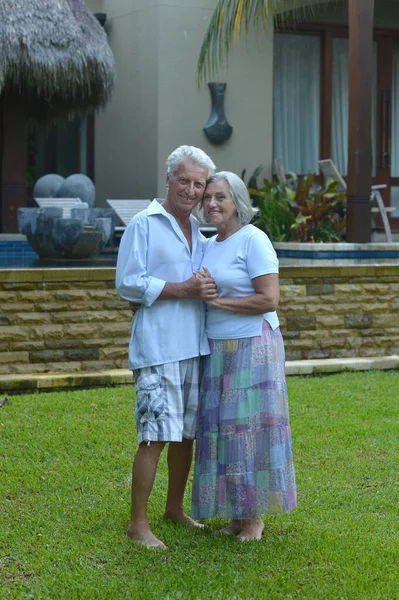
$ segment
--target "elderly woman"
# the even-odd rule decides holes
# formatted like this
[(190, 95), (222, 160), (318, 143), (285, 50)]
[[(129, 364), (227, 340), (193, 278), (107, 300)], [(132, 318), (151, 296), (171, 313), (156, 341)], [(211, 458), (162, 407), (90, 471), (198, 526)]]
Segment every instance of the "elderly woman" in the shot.
[(192, 508), (193, 519), (205, 519), (216, 515), (232, 520), (221, 532), (236, 535), (241, 540), (260, 540), (264, 527), (261, 514), (288, 511), (296, 507), (296, 492), (286, 387), (284, 346), (276, 310), (279, 298), (278, 259), (267, 235), (249, 223), (254, 214), (246, 186), (238, 176), (229, 172), (220, 172), (209, 179), (203, 199), (203, 208), (206, 220), (217, 228), (217, 235), (208, 240), (198, 277), (214, 277), (220, 297), (207, 302), (206, 329), (212, 353), (205, 358), (199, 405), (199, 422), (197, 433)]

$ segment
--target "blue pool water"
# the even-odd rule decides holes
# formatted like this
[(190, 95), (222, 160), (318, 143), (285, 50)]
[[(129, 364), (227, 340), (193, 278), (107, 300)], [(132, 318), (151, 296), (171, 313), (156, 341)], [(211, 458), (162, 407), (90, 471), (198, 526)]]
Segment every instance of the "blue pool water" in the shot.
[[(118, 247), (107, 248), (94, 259), (72, 260), (42, 260), (33, 251), (27, 241), (19, 239), (14, 241), (12, 240), (0, 241), (0, 270), (9, 269), (29, 269), (87, 267), (96, 268), (100, 267), (113, 268), (116, 264)], [(277, 249), (280, 265), (313, 265), (321, 266), (325, 264), (331, 265), (376, 264), (398, 264), (399, 256), (398, 244), (394, 244), (391, 250), (380, 250), (344, 251), (324, 252), (316, 251), (312, 252), (299, 250)]]
[(45, 260), (39, 259), (38, 255), (32, 250), (27, 241), (10, 241), (0, 242), (0, 269), (19, 269), (42, 268), (59, 268), (82, 267), (113, 267), (116, 265), (117, 249), (111, 249), (102, 253), (94, 259), (72, 260)]

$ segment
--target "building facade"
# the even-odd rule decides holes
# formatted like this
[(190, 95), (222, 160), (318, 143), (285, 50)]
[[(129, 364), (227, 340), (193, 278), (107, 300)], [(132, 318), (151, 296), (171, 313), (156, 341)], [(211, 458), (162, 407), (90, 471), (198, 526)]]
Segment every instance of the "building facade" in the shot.
[[(117, 77), (115, 92), (107, 107), (91, 122), (74, 125), (68, 143), (58, 143), (60, 157), (58, 163), (47, 139), (42, 145), (42, 158), (46, 152), (55, 169), (63, 170), (62, 175), (68, 175), (72, 167), (94, 177), (97, 190), (97, 205), (104, 205), (107, 198), (141, 198), (162, 197), (165, 193), (165, 158), (178, 144), (198, 145), (211, 155), (218, 168), (250, 173), (261, 163), (266, 177), (272, 176), (275, 158), (281, 158), (285, 169), (299, 173), (318, 172), (318, 159), (332, 158), (342, 175), (346, 177), (352, 168), (352, 183), (348, 181), (348, 196), (367, 196), (368, 181), (388, 185), (383, 192), (385, 204), (397, 207), (393, 226), (399, 227), (399, 0), (354, 0), (359, 20), (359, 31), (353, 33), (355, 19), (352, 14), (352, 33), (360, 53), (370, 51), (372, 57), (368, 66), (361, 59), (349, 58), (350, 31), (348, 13), (352, 1), (319, 2), (300, 23), (292, 25), (293, 15), (287, 12), (277, 27), (270, 26), (235, 43), (226, 68), (220, 69), (213, 80), (227, 83), (225, 98), (225, 114), (234, 131), (224, 144), (214, 145), (202, 130), (211, 112), (210, 92), (205, 82), (198, 88), (196, 78), (196, 66), (202, 41), (217, 0), (86, 0), (91, 11), (106, 15), (105, 29), (116, 61)], [(364, 97), (349, 89), (363, 68), (363, 82), (357, 83), (357, 89), (371, 96), (371, 111), (364, 110)], [(370, 11), (374, 11), (370, 42), (359, 41)], [(366, 155), (350, 167), (350, 157), (359, 156), (358, 149)], [(50, 167), (42, 161), (40, 175)]]

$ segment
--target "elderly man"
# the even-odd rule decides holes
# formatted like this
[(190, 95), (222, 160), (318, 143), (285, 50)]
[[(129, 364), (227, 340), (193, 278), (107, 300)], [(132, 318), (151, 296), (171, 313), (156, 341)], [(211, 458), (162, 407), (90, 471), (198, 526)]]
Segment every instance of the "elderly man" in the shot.
[(134, 460), (132, 472), (132, 505), (128, 536), (147, 547), (167, 547), (151, 532), (147, 514), (147, 504), (153, 485), (160, 453), (168, 441), (168, 490), (164, 518), (194, 526), (201, 526), (184, 513), (183, 496), (191, 463), (193, 440), (195, 435), (199, 377), (199, 357), (210, 352), (205, 332), (203, 300), (218, 297), (213, 278), (197, 279), (192, 272), (199, 268), (202, 257), (204, 238), (199, 230), (199, 222), (190, 214), (202, 198), (208, 176), (215, 172), (215, 164), (202, 150), (189, 146), (180, 146), (167, 158), (167, 196), (163, 204), (153, 201), (147, 209), (134, 217), (122, 237), (118, 257), (116, 275), (116, 290), (122, 298), (140, 304), (133, 322), (129, 352), (129, 368), (133, 369), (136, 391), (136, 419), (139, 446)]

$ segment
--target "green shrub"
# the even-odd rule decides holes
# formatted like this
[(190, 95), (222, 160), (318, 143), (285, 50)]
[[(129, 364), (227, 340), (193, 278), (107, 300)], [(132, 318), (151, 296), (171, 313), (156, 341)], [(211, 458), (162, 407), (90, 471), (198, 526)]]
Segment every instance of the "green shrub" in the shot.
[(328, 242), (338, 242), (343, 240), (346, 225), (345, 194), (339, 191), (337, 182), (329, 182), (324, 187), (318, 183), (316, 174), (309, 174), (303, 177), (299, 177), (293, 173), (287, 173), (287, 181), (283, 183), (280, 179), (273, 182), (263, 178), (263, 186), (258, 188), (255, 174), (259, 174), (261, 169), (260, 166), (249, 179), (248, 188), (255, 207), (259, 210), (253, 223), (268, 234), (272, 241)]

